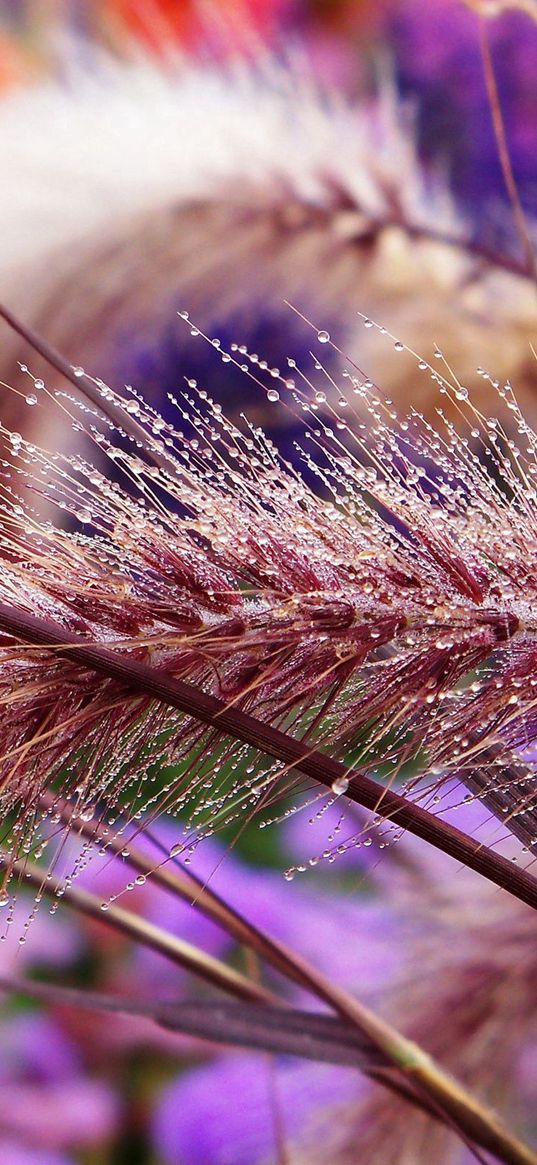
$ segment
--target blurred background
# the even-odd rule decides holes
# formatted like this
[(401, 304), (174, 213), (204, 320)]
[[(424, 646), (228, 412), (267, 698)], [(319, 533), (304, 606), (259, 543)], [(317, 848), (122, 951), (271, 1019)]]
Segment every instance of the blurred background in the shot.
[[(152, 401), (164, 401), (182, 374), (211, 379), (211, 389), (232, 410), (248, 403), (250, 414), (278, 427), (259, 396), (216, 366), (212, 353), (176, 326), (180, 307), (224, 344), (243, 343), (281, 369), (288, 357), (309, 360), (311, 330), (284, 305), (288, 299), (318, 326), (337, 331), (338, 344), (397, 400), (406, 400), (410, 377), (416, 405), (431, 413), (435, 394), (415, 376), (415, 364), (363, 330), (357, 311), (372, 317), (426, 358), (440, 340), (462, 382), (487, 395), (486, 383), (475, 374), (481, 364), (497, 379), (511, 378), (527, 412), (534, 411), (535, 363), (529, 347), (535, 307), (523, 213), (531, 220), (536, 208), (537, 34), (531, 5), (467, 4), (460, 0), (385, 2), (202, 0), (50, 4), (1, 4), (0, 74), (4, 93), (0, 138), (4, 167), (0, 206), (3, 222), (3, 294), (28, 322), (36, 324), (69, 359), (116, 383), (136, 383)], [(523, 209), (515, 213), (500, 162), (483, 60), (483, 29), (491, 56), (514, 183)], [(22, 354), (3, 327), (0, 376), (24, 389), (13, 370)], [(23, 425), (45, 427), (44, 413), (27, 413)], [(292, 455), (292, 432), (279, 434), (286, 453)]]
[[(498, 380), (509, 376), (530, 415), (537, 415), (535, 363), (529, 344), (535, 325), (535, 287), (502, 173), (484, 72), (480, 12), (486, 24), (513, 172), (530, 237), (537, 208), (537, 28), (531, 6), (411, 0), (0, 0), (0, 111), (2, 296), (68, 357), (118, 387), (131, 382), (163, 410), (185, 374), (207, 384), (230, 411), (243, 411), (266, 425), (291, 457), (295, 430), (266, 408), (265, 399), (178, 326), (176, 311), (185, 309), (224, 344), (243, 343), (278, 368), (308, 359), (312, 332), (283, 302), (287, 298), (335, 337), (401, 406), (411, 400), (430, 414), (437, 398), (417, 377), (415, 362), (364, 330), (357, 311), (377, 319), (428, 359), (438, 343), (487, 410), (490, 387), (476, 371), (482, 365)], [(0, 1030), (0, 1159), (3, 1165), (285, 1165), (312, 1162), (323, 1116), (365, 1103), (365, 1084), (349, 1071), (212, 1048), (158, 1031), (147, 1021), (96, 1017), (63, 1005), (44, 1013), (22, 1002), (3, 1006)], [(282, 877), (288, 865), (307, 865), (358, 829), (352, 813), (318, 804), (276, 828), (244, 830), (232, 845), (226, 835), (203, 850), (196, 869), (256, 923), (295, 947), (333, 978), (375, 1003), (423, 956), (424, 935), (438, 926), (438, 946), (449, 944), (452, 923), (437, 911), (414, 919), (404, 890), (392, 900), (373, 844), (318, 862), (291, 884)], [(135, 997), (175, 998), (201, 990), (184, 975), (97, 923), (80, 921), (61, 911), (39, 916), (22, 947), (13, 927), (0, 951), (0, 972), (31, 974)], [(240, 958), (229, 939), (196, 913), (148, 885), (129, 894), (129, 906), (223, 958)], [(2, 399), (2, 422), (57, 447), (74, 439), (49, 409), (24, 408), (7, 392)], [(523, 1041), (510, 1051), (504, 1074), (530, 1129), (537, 1067)], [(29, 351), (1, 327), (0, 376), (10, 384), (26, 384), (17, 364)], [(93, 861), (83, 879), (103, 898), (125, 885), (125, 869)], [(409, 863), (436, 875), (422, 851), (410, 849)], [(57, 387), (53, 373), (33, 357), (31, 370)], [(159, 827), (165, 840), (174, 828), (165, 820)]]
[[(535, 212), (537, 194), (532, 166), (537, 88), (531, 0), (490, 3), (485, 0), (440, 0), (427, 8), (417, 0), (274, 0), (90, 0), (84, 3), (67, 0), (2, 0), (0, 8), (2, 23), (1, 81), (4, 89), (29, 82), (55, 68), (67, 41), (82, 55), (92, 45), (99, 45), (120, 56), (131, 56), (137, 45), (159, 60), (169, 60), (175, 49), (203, 61), (273, 50), (284, 55), (294, 50), (306, 52), (316, 80), (358, 97), (385, 66), (396, 78), (400, 94), (415, 99), (419, 142), (422, 156), (444, 160), (450, 183), (467, 204), (500, 217), (505, 194), (487, 99), (479, 43), (478, 18), (481, 13), (496, 17), (488, 23), (516, 180), (525, 206)], [(491, 222), (482, 223), (480, 228), (491, 230)]]

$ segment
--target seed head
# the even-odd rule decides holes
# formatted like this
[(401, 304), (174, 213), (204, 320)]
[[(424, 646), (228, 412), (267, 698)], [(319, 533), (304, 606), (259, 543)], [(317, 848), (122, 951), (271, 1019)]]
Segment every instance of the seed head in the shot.
[[(421, 364), (461, 415), (457, 430), (440, 409), (438, 431), (414, 411), (401, 419), (390, 402), (350, 364), (343, 367), (337, 387), (315, 354), (313, 374), (254, 368), (245, 347), (227, 352), (213, 339), (220, 358), (246, 369), (271, 400), (303, 418), (303, 440), (297, 448), (302, 470), (284, 462), (260, 428), (229, 422), (218, 403), (192, 381), (173, 399), (178, 423), (165, 422), (133, 389), (122, 399), (100, 381), (94, 382), (108, 415), (69, 396), (59, 398), (96, 454), (96, 464), (81, 454), (50, 454), (3, 430), (9, 452), (1, 466), (2, 509), (0, 599), (203, 690), (352, 763), (354, 772), (374, 774), (430, 808), (456, 780), (476, 791), (525, 840), (534, 840), (535, 791), (531, 749), (536, 732), (535, 701), (537, 595), (534, 586), (536, 438), (520, 414), (510, 385), (499, 388), (499, 399), (523, 440), (517, 445), (501, 420), (482, 417), (444, 364)], [(97, 812), (113, 822), (125, 810), (184, 809), (188, 837), (269, 801), (284, 789), (281, 764), (248, 763), (248, 750), (213, 731), (45, 649), (22, 645), (4, 633), (0, 653), (0, 699), (3, 704), (1, 779), (4, 814), (14, 814), (11, 844), (17, 850), (34, 827), (40, 796), (53, 784), (82, 814)], [(58, 524), (37, 517), (43, 499), (57, 510)], [(157, 764), (169, 766), (163, 785), (154, 779)]]

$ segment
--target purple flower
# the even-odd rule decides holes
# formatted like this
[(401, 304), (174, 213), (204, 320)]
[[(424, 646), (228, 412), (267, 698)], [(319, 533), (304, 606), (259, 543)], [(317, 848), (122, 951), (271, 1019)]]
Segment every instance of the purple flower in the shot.
[(24, 1077), (33, 1080), (38, 1080), (43, 1084), (56, 1083), (68, 1080), (79, 1074), (81, 1065), (80, 1051), (69, 1037), (51, 1017), (33, 1012), (10, 1016), (2, 1021), (0, 1053), (0, 1081), (3, 1088), (15, 1079)]
[[(77, 1146), (94, 1146), (107, 1139), (115, 1129), (117, 1120), (117, 1101), (112, 1089), (105, 1083), (86, 1076), (83, 1069), (81, 1051), (53, 1019), (38, 1014), (28, 1013), (5, 1018), (0, 1029), (0, 1083), (2, 1096), (0, 1131), (15, 1145), (20, 1144), (24, 1152), (33, 1148), (55, 1152)], [(2, 1152), (0, 1157), (3, 1165), (6, 1158)], [(42, 1165), (49, 1165), (45, 1155)], [(36, 1165), (40, 1165), (40, 1158), (36, 1156)]]
[(75, 1165), (74, 1159), (46, 1150), (30, 1148), (26, 1145), (22, 1146), (15, 1141), (0, 1139), (0, 1157), (3, 1165)]
[(320, 1065), (274, 1062), (262, 1056), (229, 1054), (176, 1080), (162, 1095), (154, 1117), (154, 1143), (165, 1165), (181, 1165), (192, 1162), (198, 1165), (252, 1165), (274, 1159), (278, 1135), (286, 1141), (304, 1137), (313, 1126), (320, 1135), (336, 1106), (357, 1096), (364, 1084), (353, 1070)]
[(81, 1077), (75, 1078), (54, 1084), (46, 1085), (27, 1082), (16, 1082), (2, 1087), (2, 1108), (5, 1114), (2, 1122), (5, 1132), (22, 1143), (53, 1150), (75, 1147), (90, 1147), (100, 1143), (113, 1133), (117, 1120), (117, 1101), (112, 1091), (105, 1083)]
[[(489, 232), (496, 205), (507, 198), (500, 166), (485, 83), (479, 43), (478, 18), (462, 4), (439, 0), (427, 7), (419, 0), (408, 0), (404, 5), (398, 5), (391, 25), (400, 81), (405, 92), (418, 98), (420, 142), (427, 153), (438, 159), (439, 151), (451, 160), (453, 189), (477, 212), (489, 209)], [(535, 158), (537, 147), (537, 130), (534, 113), (537, 97), (537, 27), (521, 13), (511, 12), (487, 25), (510, 151), (517, 180), (530, 208), (535, 209)]]

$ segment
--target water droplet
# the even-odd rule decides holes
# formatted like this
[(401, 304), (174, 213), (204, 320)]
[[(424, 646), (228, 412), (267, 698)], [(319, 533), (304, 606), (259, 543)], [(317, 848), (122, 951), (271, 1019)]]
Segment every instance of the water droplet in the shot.
[(271, 402), (275, 402), (279, 400), (279, 392), (274, 389), (269, 389), (267, 392), (267, 399)]
[(396, 341), (394, 345), (396, 351), (400, 352), (404, 350), (404, 344), (400, 341)]
[(73, 368), (73, 372), (75, 376), (75, 377), (79, 378), (85, 375), (84, 370), (81, 366), (74, 366)]
[(32, 406), (37, 404), (38, 397), (33, 394), (31, 394), (26, 396), (25, 400), (28, 405)]
[(320, 330), (317, 334), (317, 338), (320, 343), (328, 343), (330, 340), (330, 335), (328, 331), (324, 330)]
[(347, 792), (349, 784), (349, 780), (344, 777), (337, 777), (333, 782), (331, 786), (332, 791), (337, 797)]

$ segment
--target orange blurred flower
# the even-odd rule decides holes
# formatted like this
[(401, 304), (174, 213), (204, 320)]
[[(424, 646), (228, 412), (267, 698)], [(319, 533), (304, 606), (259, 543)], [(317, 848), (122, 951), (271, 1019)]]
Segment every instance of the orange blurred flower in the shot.
[(33, 72), (33, 67), (31, 61), (14, 39), (4, 32), (0, 32), (0, 91), (29, 79)]

